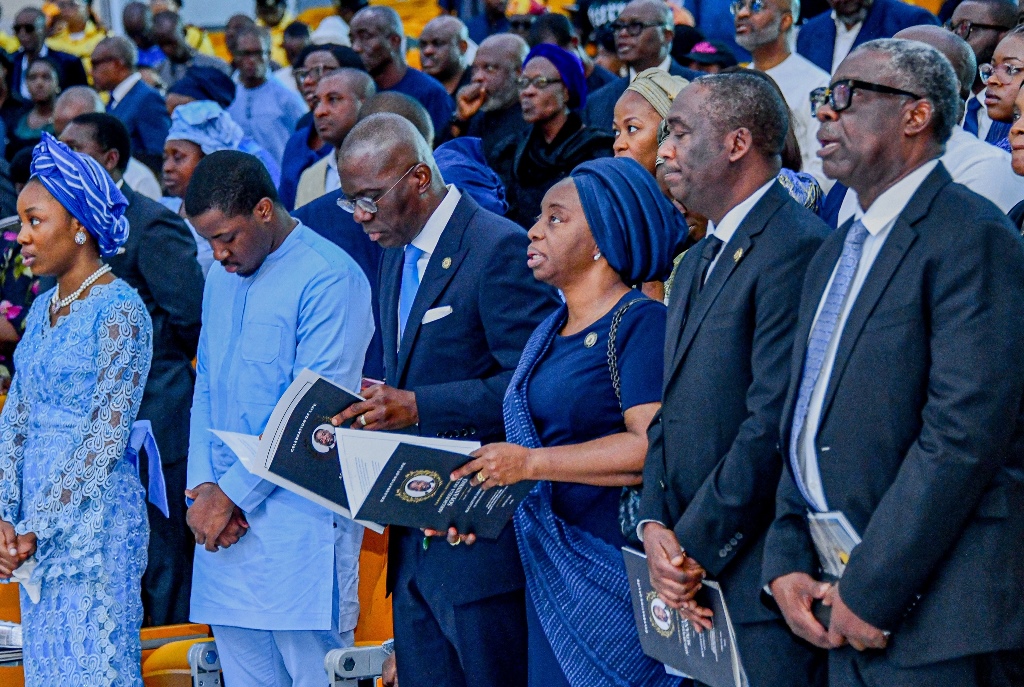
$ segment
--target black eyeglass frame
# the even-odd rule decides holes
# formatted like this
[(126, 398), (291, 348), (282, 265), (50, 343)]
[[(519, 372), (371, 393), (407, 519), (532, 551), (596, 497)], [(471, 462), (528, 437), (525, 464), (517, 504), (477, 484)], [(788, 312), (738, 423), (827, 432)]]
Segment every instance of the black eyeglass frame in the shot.
[(624, 30), (629, 37), (638, 37), (648, 28), (659, 28), (666, 29), (671, 28), (660, 22), (642, 22), (638, 21), (626, 22), (621, 22), (617, 20), (608, 25), (615, 35)]
[[(852, 105), (853, 95), (856, 90), (864, 90), (882, 94), (908, 97), (918, 101), (923, 97), (905, 90), (879, 84), (853, 79), (845, 79), (834, 82), (827, 87), (820, 87), (811, 91), (810, 96), (812, 116), (816, 116), (819, 108), (827, 103), (834, 112), (841, 112), (847, 109)], [(848, 89), (848, 94), (845, 98), (845, 104), (839, 104), (836, 94), (842, 92), (841, 88)]]
[[(962, 21), (958, 24), (954, 25), (951, 19), (942, 26), (946, 29), (967, 41), (974, 29), (983, 29), (1002, 32), (1006, 32), (1013, 28), (999, 25), (978, 23), (967, 20)], [(966, 31), (961, 29), (966, 25)]]

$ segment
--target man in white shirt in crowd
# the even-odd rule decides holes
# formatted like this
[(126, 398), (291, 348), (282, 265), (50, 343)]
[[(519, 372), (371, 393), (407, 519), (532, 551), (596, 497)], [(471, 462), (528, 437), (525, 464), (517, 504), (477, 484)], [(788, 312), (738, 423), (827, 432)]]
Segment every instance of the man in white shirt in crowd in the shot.
[(820, 147), (816, 137), (818, 126), (811, 114), (809, 93), (813, 89), (829, 85), (829, 74), (802, 56), (791, 51), (792, 34), (800, 13), (800, 0), (736, 0), (731, 6), (734, 16), (737, 43), (752, 54), (751, 66), (769, 75), (779, 87), (790, 110), (792, 126), (801, 150), (803, 171), (812, 174), (827, 193), (832, 183), (823, 173), (820, 159), (815, 155)]
[[(949, 27), (954, 33), (967, 42), (974, 53), (978, 65), (991, 63), (996, 46), (1017, 22), (1017, 3), (1013, 0), (964, 0), (953, 12)], [(1000, 123), (993, 127), (993, 121), (989, 118), (985, 104), (985, 84), (976, 70), (973, 78), (972, 95), (968, 100), (962, 125), (965, 131), (984, 141), (997, 141), (1008, 133), (1009, 124)]]
[[(323, 76), (316, 87), (316, 105), (314, 109), (314, 125), (320, 138), (337, 150), (358, 119), (361, 108), (365, 101), (376, 94), (376, 85), (367, 72), (349, 68), (344, 68)], [(300, 207), (324, 195), (340, 188), (336, 153), (332, 152), (305, 170), (300, 177), (296, 195), (295, 208)]]

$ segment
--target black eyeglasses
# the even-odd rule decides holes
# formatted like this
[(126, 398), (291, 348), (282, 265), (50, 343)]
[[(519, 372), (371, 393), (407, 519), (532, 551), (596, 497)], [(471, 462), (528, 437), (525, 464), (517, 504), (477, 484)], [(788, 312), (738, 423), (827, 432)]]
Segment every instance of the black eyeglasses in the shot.
[(515, 30), (529, 30), (532, 26), (534, 22), (534, 18), (532, 17), (528, 19), (521, 19), (511, 20), (509, 23), (511, 28)]
[(730, 13), (735, 16), (745, 9), (748, 9), (750, 14), (756, 14), (764, 10), (765, 4), (763, 0), (735, 0), (729, 4)]
[(15, 34), (22, 32), (31, 34), (36, 32), (36, 24), (16, 24), (12, 27)]
[(833, 111), (838, 113), (851, 107), (853, 94), (857, 90), (865, 90), (883, 94), (903, 96), (918, 100), (922, 97), (918, 95), (901, 89), (853, 79), (846, 79), (834, 83), (827, 87), (822, 87), (812, 90), (810, 94), (812, 116), (816, 116), (819, 108), (827, 103)]
[(357, 208), (366, 213), (374, 215), (379, 211), (378, 202), (391, 192), (398, 184), (408, 176), (410, 172), (417, 168), (421, 163), (417, 162), (411, 167), (388, 189), (377, 198), (373, 199), (366, 197), (359, 197), (352, 199), (343, 197), (337, 200), (337, 204), (340, 208), (349, 213), (354, 213)]
[(974, 29), (980, 29), (1001, 32), (1007, 31), (1012, 27), (990, 24), (977, 23), (966, 20), (955, 24), (951, 21), (947, 21), (943, 26), (948, 30), (952, 32), (967, 41)]
[(659, 22), (647, 23), (636, 21), (627, 22), (615, 21), (609, 25), (613, 33), (617, 34), (624, 31), (628, 36), (635, 37), (639, 36), (645, 29), (654, 27), (667, 28), (664, 24)]
[(562, 82), (562, 80), (558, 78), (550, 78), (542, 76), (539, 76), (531, 78), (526, 76), (521, 76), (514, 80), (519, 90), (524, 90), (532, 85), (538, 90), (543, 89), (551, 85)]

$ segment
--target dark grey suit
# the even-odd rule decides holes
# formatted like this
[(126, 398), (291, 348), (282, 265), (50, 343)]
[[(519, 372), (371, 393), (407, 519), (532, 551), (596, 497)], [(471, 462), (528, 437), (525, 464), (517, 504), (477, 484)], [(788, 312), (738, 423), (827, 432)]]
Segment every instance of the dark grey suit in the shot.
[(129, 202), (126, 214), (130, 224), (129, 237), (122, 253), (106, 259), (114, 273), (138, 291), (150, 314), (153, 325), (153, 359), (138, 418), (151, 421), (163, 463), (170, 511), (169, 519), (149, 504), (150, 527), (149, 563), (143, 582), (143, 597), (148, 618), (155, 625), (187, 622), (194, 543), (185, 521), (185, 473), (189, 436), (189, 420), (195, 375), (191, 362), (197, 352), (204, 282), (202, 272), (197, 262), (195, 240), (182, 220), (160, 204), (122, 185), (122, 191)]
[[(958, 658), (1024, 648), (1024, 439), (1022, 409), (1024, 398), (1024, 242), (997, 207), (952, 180), (941, 163), (924, 181), (897, 220), (869, 272), (842, 331), (815, 438), (823, 487), (830, 508), (842, 511), (864, 540), (854, 551), (839, 586), (843, 600), (859, 618), (892, 634), (887, 651), (873, 653), (893, 670), (939, 665)], [(816, 575), (818, 566), (804, 517), (807, 507), (795, 485), (788, 462), (778, 492), (778, 512), (765, 545), (764, 581), (795, 571)], [(782, 454), (789, 456), (790, 428), (810, 327), (849, 230), (850, 222), (829, 238), (810, 265), (802, 295), (781, 434)], [(901, 676), (889, 678), (889, 685), (953, 684)], [(832, 663), (864, 661), (845, 648), (832, 654)], [(955, 684), (1007, 684), (972, 678)], [(861, 684), (835, 678), (833, 684)]]
[(641, 518), (658, 521), (673, 529), (683, 548), (721, 583), (737, 633), (737, 640), (744, 664), (753, 687), (807, 687), (823, 680), (824, 656), (793, 637), (775, 614), (759, 602), (764, 536), (773, 518), (775, 491), (783, 463), (778, 450), (778, 426), (789, 378), (789, 366), (800, 286), (807, 266), (829, 230), (826, 225), (796, 202), (776, 181), (746, 216), (722, 251), (700, 294), (690, 302), (688, 290), (696, 277), (706, 239), (692, 247), (678, 267), (668, 313), (663, 406), (649, 429), (650, 449), (645, 463)]
[[(380, 311), (387, 384), (416, 392), (421, 435), (477, 439), (483, 443), (504, 440), (502, 405), (505, 391), (530, 334), (558, 304), (554, 291), (535, 280), (526, 265), (527, 234), (513, 222), (481, 208), (468, 194), (463, 194), (430, 259), (415, 298), (400, 347), (397, 338), (398, 309), (404, 250), (386, 249), (381, 262)], [(424, 551), (421, 531), (391, 527), (388, 584), (394, 595), (395, 634), (399, 675), (403, 687), (517, 686), (526, 684), (526, 627), (523, 572), (511, 523), (497, 540), (453, 547), (439, 539)], [(420, 324), (428, 309), (450, 306), (451, 314), (426, 324)]]
[[(581, 114), (585, 125), (607, 132), (612, 132), (614, 108), (620, 96), (624, 93), (630, 82), (628, 76), (614, 80), (589, 94)], [(672, 58), (668, 72), (674, 76), (681, 76), (692, 81), (703, 74), (684, 67)]]

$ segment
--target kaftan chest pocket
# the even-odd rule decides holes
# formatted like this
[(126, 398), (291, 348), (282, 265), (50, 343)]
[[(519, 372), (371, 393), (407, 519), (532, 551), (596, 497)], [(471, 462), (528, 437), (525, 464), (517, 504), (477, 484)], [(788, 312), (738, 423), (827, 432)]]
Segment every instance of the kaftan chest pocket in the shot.
[(274, 362), (278, 357), (280, 352), (282, 336), (282, 329), (279, 325), (248, 322), (244, 326), (241, 348), (241, 354), (243, 359), (250, 362), (267, 363)]

